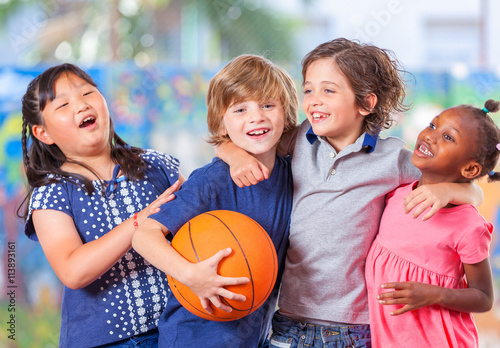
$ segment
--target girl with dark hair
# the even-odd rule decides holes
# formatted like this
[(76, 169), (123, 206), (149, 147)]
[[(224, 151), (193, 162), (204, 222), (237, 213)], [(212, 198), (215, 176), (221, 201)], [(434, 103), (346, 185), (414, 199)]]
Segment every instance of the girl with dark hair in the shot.
[(178, 159), (158, 152), (129, 146), (114, 132), (106, 101), (89, 75), (75, 65), (63, 64), (48, 69), (30, 83), (22, 100), (23, 130), (22, 135), (23, 161), (29, 186), (29, 193), (17, 213), (30, 200), (23, 215), (26, 221), (25, 232), (29, 238), (39, 241), (50, 264), (64, 285), (60, 342), (60, 347), (83, 347), (122, 344), (124, 340), (144, 346), (157, 346), (157, 324), (166, 302), (168, 287), (165, 275), (147, 262), (131, 248), (132, 236), (137, 228), (150, 214), (158, 212), (160, 205), (173, 199), (173, 193), (184, 180), (178, 169)]
[(368, 254), (366, 264), (366, 276), (373, 347), (478, 347), (478, 335), (471, 312), (482, 312), (490, 310), (493, 304), (493, 289), (491, 269), (488, 257), (493, 225), (485, 220), (471, 204), (449, 205), (439, 210), (431, 220), (423, 222), (404, 214), (402, 207), (405, 196), (421, 185), (441, 183), (467, 183), (487, 175), (490, 182), (500, 180), (500, 174), (494, 171), (500, 152), (500, 130), (487, 113), (498, 111), (499, 103), (489, 99), (483, 109), (462, 105), (445, 110), (433, 119), (429, 125), (419, 135), (410, 161), (423, 173), (419, 180), (400, 187), (387, 195), (385, 209), (381, 219), (379, 232)]

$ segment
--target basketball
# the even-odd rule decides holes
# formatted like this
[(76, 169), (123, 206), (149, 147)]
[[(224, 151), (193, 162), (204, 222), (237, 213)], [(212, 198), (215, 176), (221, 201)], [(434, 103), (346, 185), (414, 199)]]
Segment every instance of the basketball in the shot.
[(245, 302), (229, 300), (221, 297), (221, 301), (232, 308), (232, 312), (228, 313), (212, 306), (213, 310), (212, 314), (207, 313), (202, 307), (199, 297), (189, 288), (172, 277), (167, 276), (171, 291), (185, 309), (202, 318), (215, 321), (230, 321), (245, 317), (260, 307), (270, 295), (276, 281), (278, 266), (276, 251), (271, 239), (265, 230), (254, 220), (243, 214), (225, 210), (217, 210), (201, 214), (188, 221), (176, 234), (171, 243), (172, 247), (186, 259), (193, 263), (200, 262), (212, 256), (220, 250), (228, 247), (232, 249), (232, 253), (218, 264), (217, 274), (227, 277), (246, 277), (250, 280), (248, 284), (225, 286), (227, 290), (247, 296)]

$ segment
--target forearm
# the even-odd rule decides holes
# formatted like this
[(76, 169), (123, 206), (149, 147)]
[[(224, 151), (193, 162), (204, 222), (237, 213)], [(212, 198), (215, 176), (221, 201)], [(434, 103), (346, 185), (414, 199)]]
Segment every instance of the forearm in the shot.
[(163, 225), (152, 219), (147, 219), (137, 230), (132, 239), (132, 247), (143, 257), (154, 266), (163, 272), (182, 282), (185, 270), (191, 263), (179, 254), (170, 244), (165, 237), (169, 232)]
[(464, 183), (460, 184), (456, 183), (451, 183), (447, 184), (450, 185), (451, 197), (450, 203), (458, 205), (461, 204), (471, 204), (477, 207), (483, 203), (484, 197), (483, 192), (480, 186), (472, 182), (470, 183)]
[(437, 298), (436, 304), (449, 309), (462, 312), (484, 312), (490, 310), (494, 300), (481, 290), (473, 288), (459, 289), (440, 288), (438, 291), (439, 294)]
[[(61, 253), (57, 259), (51, 256), (59, 251), (51, 249), (51, 246), (47, 246), (51, 252), (46, 252), (47, 257), (57, 275), (63, 284), (72, 289), (80, 289), (90, 284), (107, 271), (131, 248), (131, 242), (134, 229), (132, 217), (101, 237), (88, 243), (76, 245), (73, 240), (65, 244), (72, 250), (67, 253)], [(41, 239), (42, 249), (45, 244)], [(70, 243), (74, 244), (72, 248)]]
[(226, 163), (231, 166), (231, 164), (235, 162), (242, 156), (248, 156), (248, 153), (244, 150), (237, 146), (231, 141), (226, 141), (214, 147), (215, 155), (221, 159)]

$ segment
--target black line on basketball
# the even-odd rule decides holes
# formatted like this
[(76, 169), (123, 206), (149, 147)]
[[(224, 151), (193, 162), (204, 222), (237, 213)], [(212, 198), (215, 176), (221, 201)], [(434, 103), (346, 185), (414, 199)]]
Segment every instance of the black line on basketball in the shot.
[[(269, 289), (266, 295), (262, 300), (261, 302), (256, 304), (257, 307), (260, 307), (261, 304), (265, 302), (271, 293), (274, 287), (276, 280), (277, 275), (275, 269), (275, 267), (272, 267), (273, 273), (273, 279), (276, 279), (275, 280), (272, 285)], [(269, 235), (269, 238), (267, 238), (268, 244), (271, 249), (275, 251), (276, 249)], [(272, 253), (273, 259), (273, 266), (278, 264), (277, 258), (277, 253)], [(260, 224), (258, 224), (255, 220), (251, 221), (258, 226), (263, 232), (267, 234)]]
[(252, 292), (252, 299), (250, 307), (249, 312), (253, 309), (254, 305), (255, 297), (255, 287), (251, 268), (248, 261), (247, 257), (239, 241), (229, 227), (219, 217), (213, 214), (207, 212), (206, 214), (211, 216), (215, 218), (221, 222), (227, 229), (231, 234), (237, 243), (242, 253), (248, 269), (250, 274), (249, 276), (252, 287), (251, 286)]
[(199, 264), (200, 260), (199, 257), (193, 242), (192, 235), (191, 226), (191, 222), (188, 221), (188, 225), (189, 239), (193, 250), (196, 258)]

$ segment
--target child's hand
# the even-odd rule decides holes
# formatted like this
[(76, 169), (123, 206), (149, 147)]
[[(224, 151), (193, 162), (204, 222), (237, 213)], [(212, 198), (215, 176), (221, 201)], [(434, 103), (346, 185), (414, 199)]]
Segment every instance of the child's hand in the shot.
[(140, 224), (146, 220), (149, 216), (156, 213), (160, 211), (160, 207), (161, 205), (174, 199), (176, 197), (173, 193), (177, 191), (180, 185), (180, 181), (178, 179), (175, 183), (166, 190), (154, 201), (145, 208), (140, 212), (138, 214), (138, 223)]
[(382, 305), (396, 305), (401, 304), (403, 307), (390, 313), (393, 316), (399, 315), (419, 308), (438, 303), (442, 288), (433, 285), (421, 283), (419, 282), (410, 281), (406, 282), (399, 282), (382, 284), (382, 289), (395, 289), (395, 291), (381, 293), (377, 296), (378, 302)]
[(421, 185), (410, 193), (405, 199), (404, 206), (405, 204), (405, 213), (409, 213), (414, 207), (413, 218), (417, 218), (421, 214), (430, 206), (430, 210), (422, 217), (423, 222), (435, 215), (438, 210), (448, 205), (451, 199), (449, 187), (445, 185), (435, 184), (429, 184), (427, 185)]
[(233, 180), (238, 187), (241, 187), (254, 185), (263, 180), (268, 179), (269, 175), (269, 170), (262, 163), (252, 156), (247, 156), (241, 157), (241, 161), (234, 160), (230, 168), (230, 174)]
[(216, 307), (227, 312), (231, 312), (232, 308), (226, 305), (221, 301), (220, 296), (230, 300), (245, 301), (246, 297), (243, 295), (234, 293), (224, 288), (224, 286), (245, 284), (249, 282), (249, 279), (245, 277), (223, 277), (217, 274), (217, 267), (220, 261), (231, 254), (231, 249), (227, 248), (219, 251), (213, 256), (199, 263), (193, 263), (189, 270), (186, 270), (185, 278), (184, 282), (200, 299), (202, 306), (209, 314), (213, 313), (210, 302)]

